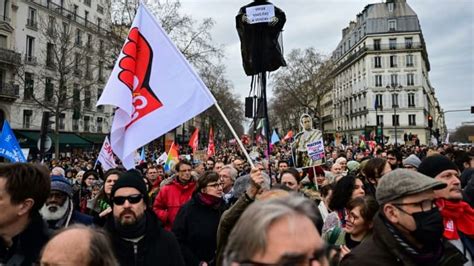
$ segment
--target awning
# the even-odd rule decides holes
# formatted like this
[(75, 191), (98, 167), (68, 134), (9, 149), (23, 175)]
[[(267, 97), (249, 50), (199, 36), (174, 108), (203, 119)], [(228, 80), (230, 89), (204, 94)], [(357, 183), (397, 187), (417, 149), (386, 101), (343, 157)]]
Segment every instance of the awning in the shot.
[[(60, 132), (59, 135), (59, 144), (60, 148), (69, 147), (90, 147), (94, 144), (92, 142), (80, 137), (74, 133), (70, 133)], [(13, 130), (22, 148), (33, 148), (37, 147), (37, 143), (40, 136), (39, 130), (38, 131)], [(48, 136), (52, 139), (53, 147), (55, 142), (54, 137), (54, 133), (50, 132), (49, 131)]]
[(82, 133), (78, 135), (80, 136), (80, 137), (92, 143), (97, 144), (101, 144), (103, 143), (105, 138), (108, 135), (104, 134), (84, 133)]

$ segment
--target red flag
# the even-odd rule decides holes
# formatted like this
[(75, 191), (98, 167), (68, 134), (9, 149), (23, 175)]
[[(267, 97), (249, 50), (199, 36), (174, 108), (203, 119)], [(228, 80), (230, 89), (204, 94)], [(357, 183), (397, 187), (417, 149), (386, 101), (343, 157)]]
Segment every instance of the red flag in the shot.
[(195, 128), (195, 130), (191, 136), (191, 137), (188, 144), (192, 149), (193, 150), (193, 154), (198, 148), (198, 141), (199, 129), (197, 128)]
[(293, 131), (291, 130), (290, 129), (283, 139), (284, 140), (286, 141), (287, 140), (291, 139), (293, 136)]
[(213, 130), (214, 129), (210, 128), (209, 137), (209, 142), (207, 151), (207, 155), (208, 157), (212, 157), (215, 153), (215, 152), (214, 135)]

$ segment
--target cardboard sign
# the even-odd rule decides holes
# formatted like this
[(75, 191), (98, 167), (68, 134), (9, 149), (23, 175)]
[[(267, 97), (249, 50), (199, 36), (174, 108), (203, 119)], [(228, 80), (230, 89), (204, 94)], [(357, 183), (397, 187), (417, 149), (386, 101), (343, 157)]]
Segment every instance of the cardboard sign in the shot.
[(207, 150), (196, 150), (193, 155), (195, 161), (197, 160), (201, 162), (205, 162), (207, 159)]
[(266, 23), (271, 22), (272, 19), (275, 15), (275, 10), (273, 5), (269, 4), (265, 5), (261, 5), (249, 7), (246, 8), (246, 14), (248, 19), (248, 23), (251, 24), (262, 23)]
[(318, 140), (307, 144), (306, 146), (308, 154), (312, 161), (318, 161), (324, 159), (325, 155), (324, 146), (323, 140), (321, 139)]

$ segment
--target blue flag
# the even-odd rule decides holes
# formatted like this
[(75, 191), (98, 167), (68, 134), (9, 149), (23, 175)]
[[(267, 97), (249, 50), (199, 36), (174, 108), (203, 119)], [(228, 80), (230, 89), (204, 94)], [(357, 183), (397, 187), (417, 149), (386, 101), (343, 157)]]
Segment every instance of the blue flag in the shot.
[(10, 127), (7, 121), (5, 119), (3, 126), (2, 131), (0, 135), (0, 156), (6, 158), (12, 162), (26, 162), (26, 160), (19, 145), (17, 140)]
[(275, 129), (274, 128), (271, 138), (271, 143), (274, 144), (280, 141), (280, 138), (277, 133)]

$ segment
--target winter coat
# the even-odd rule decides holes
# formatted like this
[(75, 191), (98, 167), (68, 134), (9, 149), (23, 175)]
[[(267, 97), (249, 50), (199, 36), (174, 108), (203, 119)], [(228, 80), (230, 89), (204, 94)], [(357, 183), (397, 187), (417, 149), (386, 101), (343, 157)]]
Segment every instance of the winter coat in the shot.
[[(381, 265), (388, 266), (392, 265), (395, 266), (403, 265), (412, 266), (417, 266), (416, 262), (407, 254), (388, 229), (379, 214), (374, 217), (374, 222), (373, 233), (371, 237), (365, 240), (359, 245), (353, 249), (341, 261), (340, 266), (362, 265), (367, 266), (377, 266)], [(444, 252), (439, 262), (438, 266), (459, 266), (464, 264), (466, 260), (459, 250), (447, 241), (443, 240)]]
[(171, 230), (174, 221), (179, 210), (191, 197), (194, 191), (196, 185), (196, 181), (191, 181), (185, 185), (181, 184), (176, 179), (169, 184), (161, 188), (159, 193), (154, 202), (153, 206), (153, 210), (161, 221), (164, 226), (165, 230)]
[(26, 229), (12, 239), (13, 243), (11, 247), (7, 248), (0, 237), (0, 265), (6, 265), (30, 266), (39, 261), (40, 253), (43, 247), (47, 242), (49, 240), (50, 234), (46, 224), (39, 213), (32, 214), (31, 220)]
[(109, 232), (114, 252), (120, 264), (124, 266), (143, 265), (178, 266), (185, 265), (181, 253), (178, 243), (173, 234), (163, 229), (157, 217), (151, 212), (145, 212), (146, 222), (146, 231), (143, 238), (135, 243), (131, 241), (123, 239), (115, 227), (114, 217), (109, 217), (105, 226), (105, 229)]
[(175, 235), (180, 245), (181, 249), (186, 265), (190, 266), (199, 265), (200, 262), (204, 261), (208, 263), (208, 265), (215, 265), (216, 239), (217, 230), (224, 205), (222, 200), (221, 207), (217, 209), (203, 204), (196, 193), (187, 203), (183, 205), (177, 215), (173, 225), (172, 231)]
[(217, 237), (216, 264), (218, 266), (222, 265), (223, 255), (228, 239), (233, 228), (242, 214), (253, 201), (244, 193), (240, 197), (232, 207), (223, 213), (219, 225), (217, 233)]

